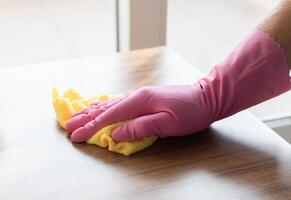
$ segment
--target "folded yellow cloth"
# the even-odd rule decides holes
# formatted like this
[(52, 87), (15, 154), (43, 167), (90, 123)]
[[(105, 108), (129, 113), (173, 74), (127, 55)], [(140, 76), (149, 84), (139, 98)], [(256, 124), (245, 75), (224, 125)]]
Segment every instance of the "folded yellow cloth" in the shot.
[[(71, 89), (67, 90), (61, 96), (58, 91), (57, 88), (53, 88), (52, 93), (53, 100), (53, 104), (57, 119), (61, 126), (65, 129), (66, 122), (71, 118), (73, 114), (81, 111), (86, 108), (90, 106), (92, 102), (97, 101), (108, 100), (113, 99), (119, 96), (101, 95), (97, 96), (87, 99), (83, 98), (76, 90)], [(111, 137), (111, 133), (113, 129), (127, 122), (119, 122), (107, 126), (100, 130), (96, 133), (90, 138), (86, 142), (89, 144), (94, 144), (104, 148), (107, 148), (111, 151), (122, 154), (128, 156), (132, 154), (142, 150), (152, 145), (156, 141), (158, 137), (154, 136), (145, 138), (145, 139), (139, 141), (129, 142), (125, 142), (115, 143)]]

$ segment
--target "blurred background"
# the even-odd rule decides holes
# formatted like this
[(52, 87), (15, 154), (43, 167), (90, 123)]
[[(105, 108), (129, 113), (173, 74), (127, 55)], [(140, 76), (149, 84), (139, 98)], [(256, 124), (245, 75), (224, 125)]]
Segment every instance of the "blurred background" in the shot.
[[(117, 51), (116, 42), (116, 0), (0, 0), (0, 68), (7, 67), (16, 67), (22, 65), (88, 56), (99, 54), (113, 53)], [(269, 14), (280, 0), (167, 0), (166, 44), (206, 75), (211, 67), (223, 59), (233, 47), (265, 17)], [(252, 108), (249, 110), (262, 120), (273, 125), (272, 121), (290, 116), (291, 112), (291, 106), (288, 106), (291, 99), (291, 94), (288, 93)]]

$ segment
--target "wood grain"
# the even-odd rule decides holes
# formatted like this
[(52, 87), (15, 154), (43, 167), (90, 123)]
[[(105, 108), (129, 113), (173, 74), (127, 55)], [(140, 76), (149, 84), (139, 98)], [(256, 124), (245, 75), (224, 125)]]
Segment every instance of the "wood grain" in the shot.
[(157, 48), (116, 55), (107, 55), (90, 57), (45, 64), (40, 64), (0, 70), (0, 89), (1, 93), (0, 116), (0, 199), (6, 200), (15, 199), (79, 199), (119, 199), (123, 200), (134, 199), (142, 200), (147, 199), (278, 199), (291, 199), (291, 148), (288, 144), (248, 112), (242, 112), (232, 117), (215, 123), (207, 130), (187, 137), (173, 138), (160, 140), (148, 149), (129, 157), (125, 157), (94, 146), (83, 144), (72, 144), (57, 124), (51, 104), (50, 89), (55, 85), (64, 89), (72, 87), (82, 91), (85, 95), (89, 95), (106, 92), (115, 93), (124, 92), (145, 85), (180, 84), (193, 83), (200, 75), (181, 58), (171, 51), (164, 48)]

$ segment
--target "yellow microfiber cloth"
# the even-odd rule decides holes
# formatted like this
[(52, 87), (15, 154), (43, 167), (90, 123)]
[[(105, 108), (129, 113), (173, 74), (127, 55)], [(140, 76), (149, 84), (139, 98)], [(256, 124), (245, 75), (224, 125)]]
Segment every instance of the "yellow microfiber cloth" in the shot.
[[(79, 112), (88, 107), (95, 101), (109, 100), (112, 99), (117, 98), (117, 96), (105, 95), (101, 95), (97, 96), (87, 99), (83, 98), (76, 90), (71, 89), (64, 91), (63, 95), (60, 95), (57, 88), (53, 88), (52, 92), (53, 104), (57, 119), (61, 126), (65, 129), (67, 121), (71, 118), (73, 114)], [(120, 122), (109, 125), (103, 128), (96, 133), (90, 138), (86, 142), (89, 144), (94, 144), (101, 147), (106, 148), (110, 149), (108, 150), (128, 156), (142, 150), (152, 145), (156, 141), (158, 137), (154, 136), (146, 138), (142, 140), (131, 142), (125, 142), (115, 143), (111, 137), (111, 133), (113, 129), (127, 122), (125, 120), (124, 122)]]

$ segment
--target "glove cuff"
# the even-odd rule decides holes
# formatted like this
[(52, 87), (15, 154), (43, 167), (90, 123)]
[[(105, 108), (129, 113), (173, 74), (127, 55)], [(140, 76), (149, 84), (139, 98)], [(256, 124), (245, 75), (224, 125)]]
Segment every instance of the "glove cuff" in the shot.
[(287, 58), (284, 51), (276, 41), (267, 34), (258, 29), (255, 29), (239, 44), (225, 60), (213, 68), (207, 77), (203, 78), (198, 81), (202, 89), (205, 96), (205, 100), (208, 108), (212, 114), (213, 121), (219, 120), (240, 111), (279, 95), (289, 90), (290, 88), (290, 84), (289, 67), (287, 62)]

